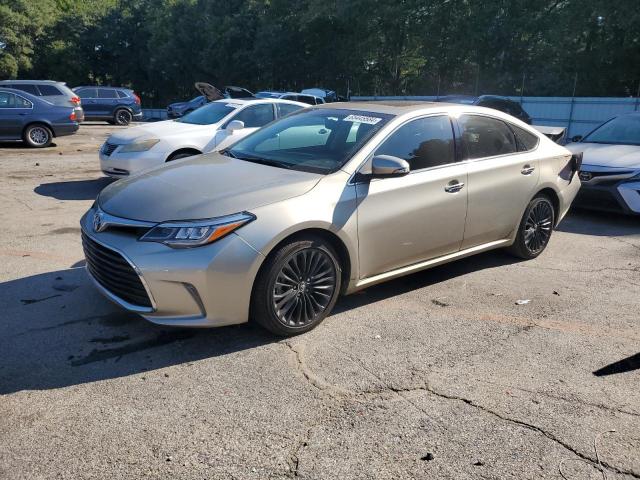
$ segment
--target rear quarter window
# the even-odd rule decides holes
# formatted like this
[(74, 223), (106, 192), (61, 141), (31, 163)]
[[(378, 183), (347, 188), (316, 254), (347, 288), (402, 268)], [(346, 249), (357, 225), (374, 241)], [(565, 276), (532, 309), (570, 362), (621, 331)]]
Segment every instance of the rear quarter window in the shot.
[(121, 90), (117, 90), (117, 94), (119, 98), (128, 98), (128, 96), (125, 92)]
[(511, 124), (509, 125), (514, 132), (516, 139), (517, 147), (519, 152), (525, 151), (529, 151), (533, 150), (538, 147), (539, 141), (539, 137), (517, 126)]
[(63, 95), (62, 91), (55, 86), (51, 85), (38, 85), (38, 89), (39, 89), (42, 96), (61, 96)]

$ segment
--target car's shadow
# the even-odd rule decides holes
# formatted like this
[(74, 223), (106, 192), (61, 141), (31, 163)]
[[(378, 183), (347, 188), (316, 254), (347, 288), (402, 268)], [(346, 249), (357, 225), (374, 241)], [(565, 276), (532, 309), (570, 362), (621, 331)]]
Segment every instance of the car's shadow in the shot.
[(48, 147), (42, 148), (36, 148), (30, 147), (27, 143), (20, 141), (16, 141), (14, 142), (0, 142), (0, 149), (8, 149), (25, 150), (29, 150), (33, 152), (45, 152), (50, 149), (59, 146), (53, 141)]
[(41, 184), (33, 189), (35, 193), (43, 196), (50, 197), (60, 200), (90, 200), (95, 199), (100, 191), (115, 180), (106, 176), (96, 179), (46, 183)]
[[(73, 268), (0, 283), (0, 303), (4, 305), (3, 320), (0, 324), (0, 350), (3, 356), (0, 365), (0, 395), (23, 390), (56, 388), (130, 375), (173, 365), (188, 363), (276, 342), (280, 339), (250, 324), (206, 330), (191, 330), (156, 326), (111, 304), (96, 291), (83, 268)], [(361, 293), (341, 298), (336, 306), (335, 313), (356, 308), (474, 271), (499, 266), (516, 260), (500, 252), (485, 254), (372, 287)]]
[(573, 208), (571, 211), (560, 224), (556, 230), (571, 233), (599, 236), (617, 236), (640, 235), (640, 217), (631, 216), (613, 213), (586, 210)]

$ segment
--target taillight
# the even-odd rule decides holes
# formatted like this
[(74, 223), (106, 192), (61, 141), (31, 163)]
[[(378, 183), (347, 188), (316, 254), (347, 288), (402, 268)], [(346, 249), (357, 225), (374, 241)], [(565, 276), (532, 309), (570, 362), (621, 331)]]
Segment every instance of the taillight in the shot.
[(141, 100), (139, 96), (135, 93), (133, 93), (133, 96), (136, 104), (141, 105)]
[(81, 104), (81, 100), (80, 97), (76, 96), (75, 96), (71, 98), (71, 102), (76, 105), (80, 105)]
[(70, 114), (69, 119), (72, 121), (76, 121), (77, 117), (75, 110)]

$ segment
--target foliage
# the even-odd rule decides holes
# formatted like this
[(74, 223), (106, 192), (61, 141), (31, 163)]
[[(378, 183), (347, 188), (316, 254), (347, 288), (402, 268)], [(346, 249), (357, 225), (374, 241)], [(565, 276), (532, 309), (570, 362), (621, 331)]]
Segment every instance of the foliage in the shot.
[(571, 95), (575, 86), (577, 95), (637, 95), (640, 78), (640, 13), (635, 0), (491, 0), (325, 0), (91, 0), (0, 0), (0, 40), (8, 45), (0, 54), (0, 78), (28, 77), (64, 80), (72, 86), (90, 83), (127, 85), (139, 91), (147, 104), (163, 105), (166, 101), (194, 96), (193, 82), (208, 81), (217, 85), (241, 85), (255, 90), (267, 88), (293, 90), (320, 85), (342, 93), (416, 95), (459, 93), (487, 93), (520, 94), (535, 95)]

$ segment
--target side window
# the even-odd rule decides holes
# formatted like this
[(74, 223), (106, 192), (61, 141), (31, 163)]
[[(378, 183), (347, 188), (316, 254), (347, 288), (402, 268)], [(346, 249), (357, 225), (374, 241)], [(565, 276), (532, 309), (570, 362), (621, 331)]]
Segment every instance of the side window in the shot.
[(58, 88), (52, 85), (40, 84), (42, 85), (38, 85), (38, 89), (39, 89), (42, 96), (62, 96), (63, 94)]
[(514, 125), (510, 125), (515, 134), (518, 150), (519, 151), (529, 151), (533, 150), (537, 147), (539, 142), (539, 138), (534, 134)]
[(404, 125), (391, 134), (378, 149), (374, 154), (379, 155), (389, 155), (404, 159), (409, 163), (412, 171), (451, 163), (455, 162), (455, 150), (452, 126), (448, 116), (435, 116), (416, 119)]
[(0, 109), (8, 108), (12, 108), (14, 107), (15, 99), (15, 95), (5, 92), (0, 92)]
[(463, 143), (465, 150), (467, 159), (472, 159), (502, 155), (512, 153), (517, 151), (515, 137), (512, 131), (503, 121), (489, 117), (474, 115), (462, 115), (459, 119)]
[(311, 105), (316, 105), (315, 98), (311, 96), (301, 95), (299, 96), (298, 97), (298, 101)]
[(119, 98), (127, 98), (128, 96), (125, 92), (121, 90), (117, 90), (117, 94)]
[(41, 95), (40, 94), (37, 89), (35, 85), (23, 84), (15, 84), (9, 88), (14, 88), (31, 94), (37, 96)]
[(98, 98), (103, 99), (113, 99), (118, 98), (115, 90), (114, 89), (106, 88), (99, 88), (97, 92), (98, 94)]
[(16, 94), (15, 99), (15, 104), (16, 108), (31, 108), (33, 107), (32, 103), (28, 100)]
[(302, 107), (297, 105), (282, 103), (277, 104), (277, 105), (279, 112), (279, 117), (282, 117), (289, 114), (299, 110), (304, 107)]
[(245, 128), (254, 128), (261, 127), (274, 120), (274, 111), (272, 103), (262, 104), (249, 106), (237, 114), (232, 120), (239, 120), (245, 123), (244, 124)]
[(96, 89), (90, 88), (84, 88), (86, 89), (81, 89), (76, 92), (81, 99), (86, 98), (97, 98), (97, 94)]

